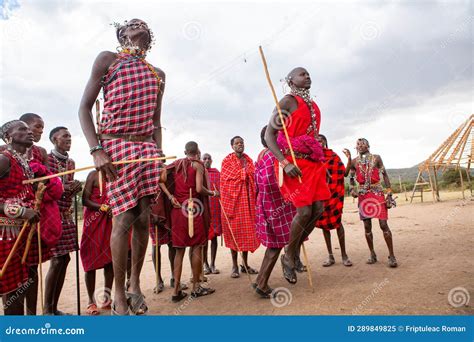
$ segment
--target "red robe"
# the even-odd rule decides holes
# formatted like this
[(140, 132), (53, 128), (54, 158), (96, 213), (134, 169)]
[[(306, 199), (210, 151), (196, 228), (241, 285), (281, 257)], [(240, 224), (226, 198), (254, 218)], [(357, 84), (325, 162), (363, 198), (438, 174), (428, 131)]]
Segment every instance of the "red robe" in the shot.
[[(256, 203), (255, 168), (252, 159), (244, 153), (241, 161), (234, 152), (223, 159), (222, 165), (220, 181), (221, 202), (223, 207), (221, 217), (225, 246), (235, 251), (248, 251), (253, 252), (259, 247), (260, 243), (257, 238), (255, 226), (256, 222)], [(242, 160), (246, 162), (244, 166)]]

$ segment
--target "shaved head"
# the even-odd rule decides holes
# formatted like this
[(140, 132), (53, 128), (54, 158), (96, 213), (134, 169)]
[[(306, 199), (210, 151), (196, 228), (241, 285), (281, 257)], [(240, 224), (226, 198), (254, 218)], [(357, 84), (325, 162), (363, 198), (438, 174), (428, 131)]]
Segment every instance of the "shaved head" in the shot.
[(293, 79), (298, 73), (302, 71), (306, 71), (307, 72), (306, 68), (302, 67), (297, 67), (293, 69), (288, 73), (287, 78), (289, 81), (292, 77)]
[(185, 146), (185, 153), (188, 154), (193, 155), (197, 155), (199, 151), (198, 145), (196, 142), (192, 141), (188, 142), (187, 142)]

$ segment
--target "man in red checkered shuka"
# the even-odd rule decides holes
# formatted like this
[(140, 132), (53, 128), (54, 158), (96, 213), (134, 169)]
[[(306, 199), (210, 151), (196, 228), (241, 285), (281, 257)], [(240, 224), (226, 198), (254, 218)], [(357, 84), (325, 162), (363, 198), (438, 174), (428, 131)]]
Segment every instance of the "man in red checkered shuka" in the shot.
[[(143, 314), (148, 310), (140, 286), (139, 278), (147, 248), (150, 213), (150, 200), (157, 192), (161, 166), (159, 162), (141, 162), (114, 166), (112, 162), (135, 159), (154, 158), (162, 155), (161, 106), (164, 89), (165, 75), (163, 71), (150, 65), (145, 59), (153, 40), (153, 35), (146, 23), (138, 19), (133, 19), (121, 25), (116, 23), (116, 34), (121, 47), (118, 53), (106, 51), (99, 54), (94, 63), (91, 75), (84, 92), (79, 111), (80, 122), (96, 167), (107, 177), (106, 190), (113, 216), (113, 225), (111, 239), (111, 248), (115, 282), (114, 302), (112, 306), (112, 314), (125, 315), (132, 313)], [(104, 107), (97, 134), (94, 127), (91, 110), (102, 87), (104, 96)], [(126, 293), (125, 284), (129, 232), (133, 223), (132, 256), (132, 265), (130, 285)]]

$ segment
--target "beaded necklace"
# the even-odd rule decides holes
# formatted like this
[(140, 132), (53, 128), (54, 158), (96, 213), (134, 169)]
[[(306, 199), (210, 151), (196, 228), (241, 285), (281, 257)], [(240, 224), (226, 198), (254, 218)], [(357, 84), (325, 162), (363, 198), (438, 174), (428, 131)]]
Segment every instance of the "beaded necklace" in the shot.
[(18, 153), (17, 151), (13, 149), (11, 145), (8, 145), (8, 150), (21, 167), (24, 175), (27, 179), (32, 179), (34, 178), (34, 174), (31, 169), (29, 165), (29, 159), (28, 161), (27, 153), (23, 154)]
[(309, 89), (301, 88), (300, 88), (293, 85), (292, 84), (290, 93), (297, 96), (301, 97), (308, 106), (310, 110), (311, 116), (311, 124), (308, 128), (307, 130), (307, 134), (309, 134), (312, 130), (314, 133), (314, 137), (317, 138), (319, 133), (318, 132), (317, 128), (316, 115), (315, 111), (313, 107), (312, 101)]
[[(54, 148), (51, 152), (54, 159), (58, 168), (58, 172), (60, 173), (64, 172), (68, 170), (69, 157), (68, 154), (64, 155), (55, 149)], [(67, 175), (64, 175), (60, 177), (63, 183), (65, 183), (67, 179), (66, 180)], [(62, 162), (64, 162), (66, 166), (64, 167), (62, 166)]]
[(154, 67), (152, 66), (145, 60), (146, 56), (146, 52), (138, 48), (124, 48), (118, 52), (125, 54), (126, 54), (138, 59), (143, 62), (152, 73), (161, 85), (162, 82), (163, 84), (163, 82), (162, 78), (158, 75)]

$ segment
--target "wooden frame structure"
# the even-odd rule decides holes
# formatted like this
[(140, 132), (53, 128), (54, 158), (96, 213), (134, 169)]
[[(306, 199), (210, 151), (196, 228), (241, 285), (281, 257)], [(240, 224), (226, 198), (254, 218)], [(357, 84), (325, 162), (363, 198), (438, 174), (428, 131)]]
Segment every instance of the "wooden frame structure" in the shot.
[[(410, 201), (411, 204), (414, 197), (420, 197), (423, 203), (423, 188), (429, 185), (429, 189), (424, 189), (432, 192), (433, 202), (440, 201), (439, 190), (437, 176), (439, 172), (443, 173), (449, 168), (453, 168), (459, 171), (461, 183), (463, 200), (465, 198), (464, 189), (463, 168), (466, 173), (466, 179), (469, 185), (469, 189), (472, 197), (473, 191), (470, 173), (472, 162), (472, 158), (474, 155), (474, 114), (471, 114), (469, 118), (452, 133), (425, 161), (420, 164), (417, 178), (414, 185)], [(420, 195), (415, 196), (415, 193), (419, 187)]]

